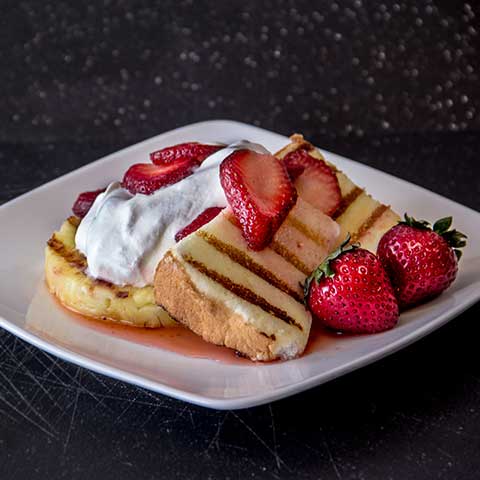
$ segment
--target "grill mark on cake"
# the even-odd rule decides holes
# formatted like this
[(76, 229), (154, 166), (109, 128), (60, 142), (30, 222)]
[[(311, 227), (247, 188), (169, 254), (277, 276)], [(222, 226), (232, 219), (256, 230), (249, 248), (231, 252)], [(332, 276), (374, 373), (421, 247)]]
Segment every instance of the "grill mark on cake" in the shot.
[(240, 298), (247, 302), (257, 306), (269, 314), (303, 331), (303, 326), (281, 309), (271, 304), (265, 299), (244, 286), (238, 284), (233, 282), (228, 278), (210, 269), (200, 262), (194, 259), (189, 255), (183, 255), (182, 257), (186, 262), (197, 270), (222, 286)]
[(335, 220), (339, 218), (357, 198), (362, 194), (363, 190), (360, 188), (356, 186), (355, 188), (344, 197), (343, 197), (340, 205), (336, 212), (334, 214), (332, 218)]
[[(101, 279), (99, 278), (95, 278), (89, 277), (93, 285), (90, 287), (92, 288), (96, 285), (102, 286), (110, 289), (116, 292), (118, 291), (116, 285), (106, 280)], [(119, 298), (123, 298), (120, 295)]]
[(264, 332), (259, 332), (259, 334), (263, 336), (272, 340), (272, 341), (276, 341), (276, 336), (273, 334), (270, 335)]
[(376, 208), (360, 227), (356, 233), (352, 234), (352, 242), (356, 241), (364, 235), (372, 226), (376, 221), (389, 207), (382, 204)]
[(296, 229), (305, 236), (307, 237), (318, 245), (323, 248), (327, 248), (327, 240), (324, 238), (318, 235), (307, 226), (292, 215), (289, 215), (286, 220), (292, 227)]
[(86, 259), (78, 250), (69, 248), (53, 234), (53, 236), (48, 240), (47, 244), (53, 251), (55, 253), (64, 259), (68, 263), (72, 266), (82, 271), (82, 272), (86, 269), (87, 265)]
[(266, 281), (293, 298), (300, 303), (302, 303), (302, 295), (298, 292), (290, 288), (286, 283), (271, 272), (253, 260), (240, 250), (230, 245), (223, 242), (214, 236), (198, 229), (197, 234), (211, 245), (218, 251), (228, 256), (232, 260)]
[(295, 255), (285, 247), (279, 243), (274, 240), (270, 243), (270, 248), (299, 270), (307, 276), (311, 273), (308, 267)]
[(70, 216), (67, 220), (69, 224), (76, 228), (78, 227), (81, 221), (82, 220), (78, 217), (74, 216)]
[[(75, 274), (86, 276), (87, 262), (85, 256), (76, 249), (69, 247), (56, 237), (55, 232), (47, 242), (48, 247), (52, 249), (53, 252), (59, 256), (73, 268), (76, 270)], [(108, 281), (101, 279), (88, 277), (90, 281), (89, 289), (93, 291), (96, 286), (101, 286), (112, 290), (120, 298), (126, 298), (123, 291), (122, 291), (114, 284)], [(76, 228), (81, 221), (75, 217), (69, 217), (68, 222)]]
[[(269, 246), (273, 251), (279, 255), (285, 260), (307, 276), (312, 272), (309, 269), (298, 257), (285, 247), (279, 243), (274, 240), (273, 239)], [(230, 214), (225, 214), (227, 219), (234, 225), (238, 228), (240, 228), (235, 218)]]

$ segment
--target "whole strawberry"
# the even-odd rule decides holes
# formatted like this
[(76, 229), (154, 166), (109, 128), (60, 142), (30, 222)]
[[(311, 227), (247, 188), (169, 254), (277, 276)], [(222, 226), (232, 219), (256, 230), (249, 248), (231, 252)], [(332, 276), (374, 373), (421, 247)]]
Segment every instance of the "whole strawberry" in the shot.
[(442, 218), (435, 223), (432, 229), (427, 221), (418, 221), (405, 214), (405, 220), (392, 228), (384, 234), (379, 243), (377, 254), (382, 262), (392, 282), (401, 309), (405, 309), (430, 299), (438, 295), (450, 286), (456, 277), (458, 269), (458, 261), (462, 255), (460, 249), (466, 245), (466, 235), (455, 230), (450, 230), (452, 223), (452, 217)]
[(399, 315), (399, 308), (389, 279), (379, 259), (369, 251), (359, 248), (354, 245), (346, 246), (350, 240), (349, 236), (339, 249), (331, 254), (312, 274), (305, 283), (305, 300), (313, 315), (326, 327), (349, 333), (375, 333), (390, 329), (396, 325)]

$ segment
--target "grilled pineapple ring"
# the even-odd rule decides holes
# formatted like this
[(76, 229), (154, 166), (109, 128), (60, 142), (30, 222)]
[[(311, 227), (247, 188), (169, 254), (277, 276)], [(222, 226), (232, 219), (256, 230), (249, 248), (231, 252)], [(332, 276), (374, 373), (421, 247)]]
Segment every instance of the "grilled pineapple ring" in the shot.
[(178, 325), (163, 309), (155, 304), (153, 286), (148, 286), (141, 288), (130, 286), (121, 287), (101, 280), (92, 279), (85, 273), (87, 266), (87, 260), (75, 247), (75, 236), (80, 220), (76, 217), (71, 217), (64, 222), (59, 231), (54, 233), (47, 244), (45, 255), (45, 275), (48, 288), (59, 300), (66, 307), (81, 314), (103, 320), (108, 320), (139, 327), (148, 327), (152, 328)]

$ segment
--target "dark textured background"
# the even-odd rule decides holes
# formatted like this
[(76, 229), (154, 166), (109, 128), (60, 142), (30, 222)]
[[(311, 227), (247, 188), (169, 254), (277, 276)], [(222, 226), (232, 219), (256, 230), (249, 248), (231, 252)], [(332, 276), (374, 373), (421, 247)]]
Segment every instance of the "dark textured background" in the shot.
[[(287, 134), (299, 130), (316, 144), (418, 183), (480, 211), (479, 25), (477, 2), (441, 1), (221, 1), (39, 2), (0, 1), (0, 202), (6, 201), (46, 181), (115, 150), (180, 125), (211, 118), (232, 118)], [(265, 478), (340, 479), (477, 478), (480, 465), (480, 365), (478, 351), (480, 306), (476, 305), (444, 328), (392, 357), (301, 395), (266, 406), (238, 412), (209, 411), (123, 384), (58, 360), (0, 331), (0, 479)]]

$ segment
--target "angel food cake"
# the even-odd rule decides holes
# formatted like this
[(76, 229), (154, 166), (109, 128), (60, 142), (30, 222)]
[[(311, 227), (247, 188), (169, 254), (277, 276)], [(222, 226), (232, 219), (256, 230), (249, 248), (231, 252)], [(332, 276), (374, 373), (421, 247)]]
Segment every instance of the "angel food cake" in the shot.
[(85, 315), (145, 327), (168, 327), (179, 322), (207, 341), (234, 349), (252, 360), (290, 359), (302, 354), (308, 341), (312, 316), (304, 301), (306, 279), (342, 242), (348, 233), (352, 242), (359, 242), (365, 249), (375, 252), (380, 239), (400, 218), (388, 207), (375, 200), (322, 157), (321, 153), (299, 135), (293, 135), (288, 145), (274, 155), (259, 145), (244, 141), (229, 146), (192, 143), (177, 145), (150, 154), (152, 163), (132, 165), (121, 182), (112, 184), (105, 190), (81, 194), (74, 207), (74, 214), (49, 241), (46, 250), (46, 281), (51, 291), (67, 307)]

